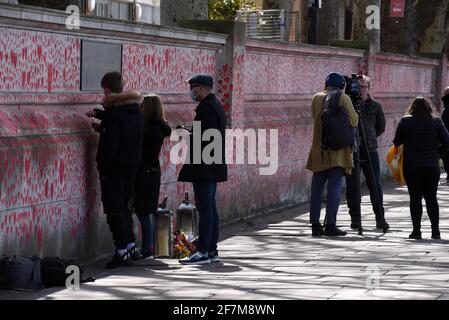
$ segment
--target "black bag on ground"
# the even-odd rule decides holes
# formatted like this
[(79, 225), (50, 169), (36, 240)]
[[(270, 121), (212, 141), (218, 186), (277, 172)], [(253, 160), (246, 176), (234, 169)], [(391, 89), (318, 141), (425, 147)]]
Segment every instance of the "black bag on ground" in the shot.
[(71, 259), (65, 259), (57, 257), (47, 257), (42, 259), (41, 263), (42, 283), (47, 287), (66, 287), (66, 280), (71, 274), (66, 273), (67, 267), (72, 266), (76, 266), (80, 271), (80, 283), (93, 282), (96, 280), (92, 277), (85, 279), (82, 278), (83, 270), (81, 266), (77, 264)]
[(31, 291), (39, 290), (43, 288), (43, 284), (41, 280), (41, 271), (40, 258), (37, 256), (30, 257), (20, 256), (14, 256), (12, 257), (4, 256), (0, 261), (0, 289), (10, 290)]
[(93, 278), (82, 280), (83, 270), (80, 265), (76, 264), (73, 260), (69, 259), (64, 259), (57, 257), (47, 257), (41, 260), (42, 282), (47, 287), (59, 287), (66, 286), (66, 279), (72, 274), (66, 273), (67, 267), (71, 266), (75, 266), (79, 268), (80, 272), (80, 283), (90, 282), (94, 281)]
[(343, 148), (352, 146), (354, 143), (354, 129), (351, 125), (348, 113), (343, 107), (339, 106), (340, 97), (342, 93), (339, 91), (331, 91), (325, 96), (323, 104), (323, 109), (321, 114), (322, 126), (323, 129), (322, 134), (322, 141), (321, 148), (324, 149), (338, 150)]

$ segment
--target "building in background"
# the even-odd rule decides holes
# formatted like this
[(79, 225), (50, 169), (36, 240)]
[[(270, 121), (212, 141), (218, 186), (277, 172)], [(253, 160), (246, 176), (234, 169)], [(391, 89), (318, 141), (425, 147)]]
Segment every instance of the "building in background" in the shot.
[(93, 14), (97, 16), (108, 18), (118, 19), (123, 20), (135, 20), (133, 11), (135, 4), (139, 4), (140, 8), (141, 15), (137, 21), (141, 22), (153, 24), (160, 24), (161, 21), (160, 16), (160, 0), (141, 0), (137, 1), (127, 0), (96, 0), (96, 5)]
[[(354, 0), (255, 0), (256, 10), (239, 14), (238, 19), (248, 24), (247, 33), (249, 37), (294, 43), (301, 43), (327, 45), (343, 40), (352, 40), (354, 27), (353, 14), (357, 12)], [(106, 18), (169, 26), (176, 26), (179, 20), (208, 20), (208, 0), (0, 0), (7, 3), (37, 6), (60, 10), (64, 10), (70, 5), (77, 5), (80, 9), (81, 13)], [(94, 3), (93, 10), (88, 10)]]
[(283, 10), (285, 17), (285, 28), (286, 32), (283, 41), (326, 45), (336, 40), (351, 40), (353, 27), (353, 0), (256, 0), (256, 10)]
[[(59, 10), (64, 10), (70, 5), (74, 5), (78, 6), (83, 14), (88, 14), (104, 18), (134, 21), (145, 23), (170, 26), (175, 25), (177, 20), (184, 19), (198, 19), (207, 20), (208, 11), (207, 6), (208, 0), (0, 0), (0, 2), (14, 4), (29, 5)], [(93, 11), (88, 10), (90, 7), (94, 7)]]
[(175, 26), (179, 20), (208, 20), (208, 0), (160, 0), (161, 20), (161, 24), (165, 26)]

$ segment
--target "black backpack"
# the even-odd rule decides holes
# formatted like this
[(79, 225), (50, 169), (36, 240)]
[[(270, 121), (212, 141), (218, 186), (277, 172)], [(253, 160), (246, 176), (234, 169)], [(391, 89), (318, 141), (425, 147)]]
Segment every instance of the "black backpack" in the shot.
[(83, 270), (79, 265), (75, 264), (73, 260), (69, 259), (64, 259), (57, 257), (47, 257), (41, 260), (41, 265), (42, 281), (45, 287), (59, 287), (66, 286), (66, 279), (71, 275), (66, 273), (67, 267), (70, 266), (75, 266), (79, 268), (80, 272), (80, 283), (91, 282), (95, 281), (94, 277), (82, 280)]
[(20, 256), (12, 256), (14, 257), (3, 256), (0, 261), (0, 289), (8, 290), (31, 291), (36, 291), (43, 288), (43, 284), (41, 278), (41, 273), (40, 258), (37, 256), (30, 257)]
[(322, 127), (323, 128), (322, 135), (322, 141), (321, 148), (324, 149), (338, 150), (343, 148), (352, 146), (354, 144), (355, 132), (354, 128), (351, 125), (348, 113), (343, 107), (339, 106), (340, 98), (342, 93), (337, 90), (328, 93), (325, 97), (323, 103), (323, 108), (321, 113)]

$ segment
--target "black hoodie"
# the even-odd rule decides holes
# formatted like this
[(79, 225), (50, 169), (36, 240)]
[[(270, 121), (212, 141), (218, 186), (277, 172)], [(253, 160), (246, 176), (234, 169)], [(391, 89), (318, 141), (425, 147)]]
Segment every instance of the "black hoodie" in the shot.
[(102, 119), (99, 129), (100, 136), (96, 160), (97, 160), (97, 168), (101, 177), (107, 177), (114, 173), (114, 171), (121, 167), (129, 167), (138, 168), (141, 159), (144, 121), (143, 116), (139, 110), (140, 94), (135, 91), (130, 91), (112, 95), (105, 97), (103, 104), (105, 110), (100, 113), (97, 111), (97, 118)]

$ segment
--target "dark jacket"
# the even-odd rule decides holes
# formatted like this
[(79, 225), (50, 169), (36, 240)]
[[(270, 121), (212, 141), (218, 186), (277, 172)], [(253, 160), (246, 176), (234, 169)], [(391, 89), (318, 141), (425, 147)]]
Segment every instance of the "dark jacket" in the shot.
[[(227, 166), (225, 162), (225, 140), (226, 118), (223, 105), (216, 97), (214, 94), (210, 94), (203, 100), (199, 104), (196, 109), (196, 114), (194, 121), (201, 121), (201, 138), (206, 130), (211, 129), (218, 129), (221, 134), (222, 158), (220, 163), (205, 164), (201, 156), (201, 159), (201, 164), (194, 164), (193, 149), (193, 134), (190, 135), (190, 147), (188, 151), (188, 155), (190, 163), (185, 163), (180, 172), (178, 180), (184, 182), (220, 182), (227, 181)], [(201, 155), (205, 147), (214, 140), (210, 141), (201, 142)]]
[(442, 100), (444, 104), (444, 109), (441, 117), (443, 122), (448, 130), (449, 130), (449, 94), (443, 97)]
[(101, 120), (99, 131), (100, 135), (97, 153), (97, 168), (101, 177), (107, 177), (120, 167), (131, 167), (138, 168), (141, 158), (143, 134), (143, 116), (140, 112), (139, 108), (140, 96), (139, 92), (131, 91), (112, 95), (105, 97), (103, 104), (105, 111), (97, 111), (97, 118)]
[(159, 156), (163, 143), (164, 138), (170, 136), (171, 130), (170, 126), (164, 122), (160, 121), (153, 121), (155, 122), (146, 123), (145, 127), (142, 154), (142, 160), (136, 177), (134, 193), (134, 207), (137, 214), (145, 214), (156, 213), (158, 207), (161, 179), (161, 174)]
[(145, 124), (142, 153), (141, 168), (160, 168), (159, 157), (160, 153), (163, 143), (164, 138), (170, 136), (171, 132), (171, 127), (167, 123), (160, 121), (156, 121)]
[(386, 121), (382, 107), (380, 103), (370, 97), (362, 103), (361, 108), (361, 118), (365, 131), (366, 139), (369, 151), (372, 152), (377, 151), (378, 146), (378, 142), (377, 138), (384, 133), (386, 125)]
[(449, 134), (441, 119), (437, 117), (433, 118), (424, 118), (413, 115), (407, 115), (402, 118), (399, 123), (395, 135), (394, 141), (395, 146), (404, 145), (404, 166), (413, 167), (438, 167), (440, 156), (449, 150)]

